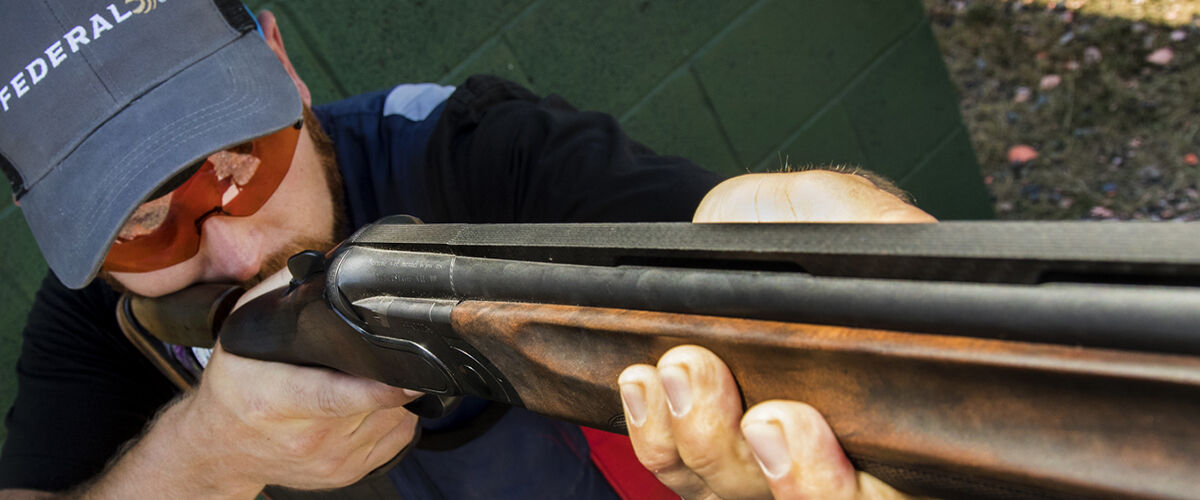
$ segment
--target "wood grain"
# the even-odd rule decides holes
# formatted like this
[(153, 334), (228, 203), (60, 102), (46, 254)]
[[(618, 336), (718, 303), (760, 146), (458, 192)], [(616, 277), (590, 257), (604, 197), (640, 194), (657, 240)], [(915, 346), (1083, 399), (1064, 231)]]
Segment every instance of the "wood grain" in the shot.
[(513, 383), (529, 410), (609, 430), (622, 423), (616, 377), (628, 364), (654, 363), (661, 354), (675, 345), (692, 344), (708, 347), (729, 365), (748, 405), (773, 398), (806, 401), (824, 414), (856, 464), (913, 493), (998, 498), (1041, 496), (1124, 498), (1189, 498), (1197, 492), (1200, 453), (1200, 358), (1139, 353), (947, 336), (599, 308), (468, 301), (457, 306), (452, 317), (455, 330), (475, 346)]

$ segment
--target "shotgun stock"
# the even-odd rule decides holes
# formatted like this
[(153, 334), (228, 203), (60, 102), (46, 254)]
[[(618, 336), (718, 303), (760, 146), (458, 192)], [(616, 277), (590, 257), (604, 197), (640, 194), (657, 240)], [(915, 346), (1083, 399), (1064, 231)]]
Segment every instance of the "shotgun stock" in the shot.
[(747, 406), (770, 399), (802, 400), (822, 411), (855, 465), (907, 492), (935, 496), (991, 498), (1191, 498), (1200, 483), (1200, 258), (1195, 257), (1200, 225), (1126, 223), (945, 223), (933, 225), (752, 225), (632, 224), (534, 225), (415, 225), (393, 217), (364, 228), (327, 256), (310, 252), (292, 258), (293, 283), (254, 299), (226, 319), (219, 337), (231, 353), (268, 360), (329, 367), (438, 396), (423, 411), (436, 414), (449, 397), (470, 394), (613, 432), (625, 432), (616, 378), (628, 364), (653, 362), (672, 346), (695, 343), (713, 351), (729, 365)]

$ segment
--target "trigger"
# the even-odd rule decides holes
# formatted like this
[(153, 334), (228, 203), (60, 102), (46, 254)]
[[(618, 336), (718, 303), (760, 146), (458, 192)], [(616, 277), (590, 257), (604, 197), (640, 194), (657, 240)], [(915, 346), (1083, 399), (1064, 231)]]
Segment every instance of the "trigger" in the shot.
[(461, 396), (454, 396), (427, 394), (403, 406), (405, 409), (423, 418), (437, 418), (449, 413), (458, 405), (461, 400)]

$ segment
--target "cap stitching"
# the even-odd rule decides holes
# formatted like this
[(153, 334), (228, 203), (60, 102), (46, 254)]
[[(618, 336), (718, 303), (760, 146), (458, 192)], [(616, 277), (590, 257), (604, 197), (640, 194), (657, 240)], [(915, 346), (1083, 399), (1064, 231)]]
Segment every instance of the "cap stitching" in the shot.
[[(217, 116), (217, 112), (228, 108), (229, 100), (234, 97), (230, 95), (223, 100), (211, 103), (203, 108), (197, 109), (177, 118), (159, 129), (154, 135), (141, 143), (138, 148), (129, 151), (117, 161), (121, 164), (140, 164), (136, 171), (130, 172), (130, 175), (138, 175), (149, 169), (148, 160), (152, 158), (160, 157), (169, 149), (183, 142), (184, 137), (189, 139), (197, 135), (195, 131), (199, 129), (209, 130)], [(181, 129), (174, 128), (180, 123), (184, 123)], [(162, 141), (155, 140), (166, 135)], [(240, 83), (240, 79), (236, 79), (235, 83)], [(242, 100), (244, 95), (237, 99)]]
[[(257, 104), (262, 101), (257, 92), (251, 95), (250, 90), (258, 86), (255, 81), (245, 78), (237, 78), (233, 81), (238, 85), (236, 93), (240, 94), (236, 101), (224, 100), (188, 114), (183, 118), (177, 119), (173, 123), (177, 123), (181, 120), (201, 114), (209, 115), (206, 119), (196, 120), (191, 121), (192, 125), (180, 133), (173, 134), (173, 138), (168, 143), (160, 143), (159, 147), (149, 150), (139, 151), (137, 155), (132, 157), (128, 154), (123, 157), (123, 161), (137, 162), (142, 165), (136, 172), (130, 172), (130, 175), (139, 175), (150, 169), (148, 158), (155, 156), (163, 156), (163, 152), (183, 142), (215, 128), (224, 115), (221, 111), (240, 106)], [(117, 200), (111, 188), (107, 190), (110, 195), (100, 197), (109, 201), (104, 205), (99, 210), (108, 210), (116, 205)], [(100, 240), (96, 237), (97, 231), (101, 230), (100, 226), (92, 224), (83, 241)], [(88, 275), (93, 274), (101, 263), (98, 259), (95, 264), (87, 271)], [(244, 58), (244, 54), (234, 54)], [(160, 129), (165, 131), (167, 127)]]
[[(131, 96), (129, 100), (109, 113), (107, 118), (97, 124), (89, 130), (85, 129), (76, 135), (67, 143), (73, 143), (72, 147), (57, 157), (51, 159), (55, 167), (49, 168), (35, 179), (26, 179), (26, 191), (33, 189), (39, 182), (57, 168), (93, 135), (115, 117), (119, 115), (141, 97), (150, 93), (163, 84), (183, 72), (241, 39), (241, 36), (235, 36), (225, 43), (220, 45), (204, 56), (196, 58), (189, 63), (181, 65), (173, 72), (163, 78), (156, 84), (146, 88), (139, 94)], [(46, 0), (41, 1), (52, 13), (61, 30), (66, 27), (61, 16), (51, 8)], [(87, 54), (81, 54), (90, 69), (97, 71)], [(105, 84), (103, 88), (115, 105), (118, 102)], [(227, 22), (222, 21), (222, 25), (227, 26), (231, 33), (237, 34), (236, 30), (229, 28)], [(215, 15), (222, 16), (219, 10)], [(84, 46), (81, 51), (88, 47)], [(93, 83), (88, 84), (95, 87)], [(106, 72), (106, 76), (111, 76)]]
[[(156, 131), (154, 135), (139, 142), (138, 146), (127, 150), (125, 155), (115, 160), (120, 163), (130, 163), (141, 158), (152, 150), (162, 150), (167, 145), (154, 139), (169, 134), (174, 137), (188, 132), (192, 129), (200, 125), (194, 117), (212, 113), (214, 109), (224, 109), (225, 100), (209, 103), (205, 106), (198, 109), (194, 109), (186, 114), (179, 116)], [(166, 82), (174, 78), (184, 71), (191, 68), (218, 53), (239, 40), (240, 38), (222, 46), (208, 56), (197, 61), (183, 70), (150, 89), (144, 95), (149, 94)], [(185, 122), (191, 126), (182, 130), (175, 129), (176, 125)], [(113, 115), (110, 119), (115, 118), (119, 113)], [(227, 100), (233, 96), (227, 96)], [(168, 143), (172, 146), (176, 143)]]
[[(177, 134), (168, 142), (159, 144), (160, 147), (145, 151), (131, 158), (127, 154), (124, 158), (130, 161), (138, 161), (142, 166), (134, 172), (130, 172), (125, 178), (142, 174), (151, 169), (149, 159), (162, 156), (167, 150), (183, 142), (184, 137), (189, 139), (198, 136), (198, 130), (211, 130), (219, 121), (220, 117), (217, 112), (232, 107), (215, 104), (207, 107), (208, 118), (193, 122), (192, 126)], [(113, 188), (119, 186), (114, 183), (102, 198), (108, 200), (107, 204), (102, 204), (98, 211), (105, 212), (118, 204)], [(101, 230), (101, 225), (93, 224), (82, 241), (101, 241), (97, 233)], [(218, 104), (229, 104), (236, 105), (246, 100), (244, 94), (231, 103), (229, 98)], [(97, 260), (86, 273), (90, 275), (95, 272), (101, 262)], [(106, 254), (103, 245), (97, 245), (102, 254)], [(193, 112), (186, 116), (195, 116), (198, 112)], [(104, 238), (106, 243), (112, 237)], [(119, 227), (111, 229), (115, 232)]]

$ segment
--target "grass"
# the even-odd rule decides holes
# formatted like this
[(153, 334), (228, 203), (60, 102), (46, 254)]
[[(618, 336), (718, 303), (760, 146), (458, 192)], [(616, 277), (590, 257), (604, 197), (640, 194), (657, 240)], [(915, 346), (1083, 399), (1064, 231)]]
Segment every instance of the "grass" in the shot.
[[(963, 113), (1000, 219), (1064, 219), (1093, 218), (1200, 220), (1200, 166), (1188, 165), (1185, 156), (1200, 153), (1200, 27), (1200, 0), (1069, 1), (1051, 5), (1029, 1), (961, 0), (924, 0), (949, 69), (961, 95)], [(1013, 164), (1007, 160), (1008, 148), (1024, 143), (1040, 153), (1032, 162)], [(1165, 46), (1173, 50), (1175, 56), (1166, 66), (1149, 63), (1146, 56)], [(1038, 85), (1046, 75), (1060, 75), (1062, 84), (1050, 90)], [(1015, 100), (1022, 87), (1028, 89), (1028, 101)]]

